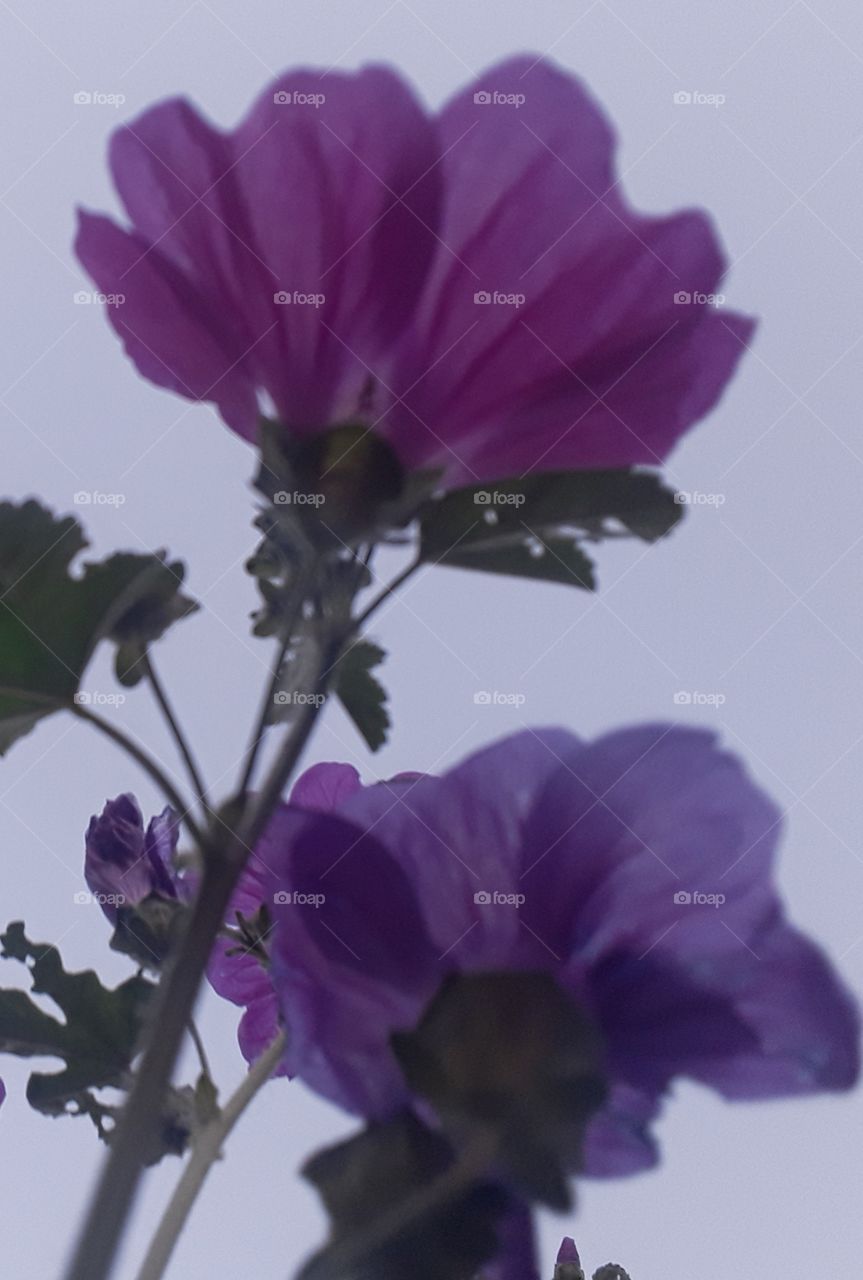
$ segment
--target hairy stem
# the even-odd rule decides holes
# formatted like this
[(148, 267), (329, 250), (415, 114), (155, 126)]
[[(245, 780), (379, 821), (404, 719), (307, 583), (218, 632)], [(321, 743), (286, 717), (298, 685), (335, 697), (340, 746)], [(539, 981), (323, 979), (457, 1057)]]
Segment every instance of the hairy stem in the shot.
[(148, 775), (160, 789), (185, 825), (189, 834), (200, 848), (204, 845), (203, 833), (191, 815), (189, 805), (166, 774), (148, 752), (122, 730), (85, 706), (76, 703), (69, 708), (78, 718), (92, 725), (124, 750)]
[(274, 660), (270, 678), (262, 698), (247, 751), (245, 765), (238, 789), (240, 795), (245, 794), (249, 788), (264, 739), (275, 695), (278, 690), (282, 668), (295, 630), (302, 615), (312, 577), (312, 569), (300, 573), (293, 607), (290, 611)]
[(357, 619), (355, 625), (358, 632), (383, 603), (393, 595), (419, 568), (423, 562), (421, 558), (417, 556), (375, 597)]
[(142, 667), (151, 687), (186, 768), (196, 796), (207, 811), (207, 790), (195, 757), (183, 732), (163, 684), (156, 671), (149, 653), (143, 657)]
[(254, 1064), (241, 1084), (220, 1112), (196, 1137), (191, 1155), (157, 1229), (136, 1280), (161, 1280), (177, 1242), (212, 1166), (220, 1157), (223, 1144), (244, 1112), (258, 1092), (271, 1077), (284, 1051), (285, 1034), (281, 1031), (272, 1044)]
[(319, 696), (305, 702), (259, 792), (248, 802), (244, 795), (236, 799), (236, 828), (222, 818), (201, 845), (204, 856), (204, 871), (200, 891), (180, 944), (159, 985), (151, 1025), (158, 1028), (158, 1035), (150, 1035), (133, 1086), (116, 1131), (67, 1276), (67, 1280), (107, 1280), (142, 1172), (140, 1154), (159, 1125), (161, 1106), (216, 936), (221, 929), (234, 887), (255, 844), (263, 833), (307, 742), (326, 695), (329, 678), (347, 637), (339, 634), (323, 646), (313, 693)]

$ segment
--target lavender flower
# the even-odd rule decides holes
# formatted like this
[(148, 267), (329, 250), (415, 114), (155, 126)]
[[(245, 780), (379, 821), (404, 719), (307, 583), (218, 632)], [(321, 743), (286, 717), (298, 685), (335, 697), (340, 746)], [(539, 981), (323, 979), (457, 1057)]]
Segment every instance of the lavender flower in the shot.
[(374, 66), (355, 74), (290, 72), (269, 86), (235, 130), (218, 130), (182, 98), (159, 104), (114, 134), (109, 162), (130, 226), (84, 211), (76, 244), (79, 259), (109, 300), (108, 317), (143, 376), (189, 399), (213, 402), (228, 425), (251, 442), (257, 439), (261, 410), (274, 414), (292, 439), (308, 439), (337, 424), (372, 428), (409, 468), (441, 468), (448, 486), (535, 469), (613, 467), (656, 462), (716, 403), (752, 333), (751, 321), (714, 307), (725, 264), (710, 221), (696, 210), (658, 217), (635, 213), (622, 196), (614, 168), (615, 135), (601, 110), (578, 81), (542, 58), (520, 56), (496, 66), (431, 115), (393, 71)]
[(177, 899), (177, 879), (171, 864), (178, 840), (179, 820), (169, 807), (152, 819), (145, 830), (140, 807), (132, 794), (123, 794), (113, 800), (107, 801), (100, 815), (92, 817), (86, 833), (85, 880), (108, 918), (115, 924), (120, 906), (135, 907), (152, 895), (171, 900)]
[(268, 832), (268, 859), (274, 864), (272, 974), (289, 1034), (285, 1067), (341, 1107), (379, 1119), (414, 1101), (391, 1048), (392, 1034), (414, 1028), (445, 980), (457, 973), (545, 970), (591, 1020), (603, 1041), (608, 1100), (590, 1121), (582, 1155), (586, 1174), (618, 1176), (650, 1167), (658, 1158), (651, 1127), (672, 1081), (682, 1075), (711, 1086), (728, 1099), (750, 1099), (846, 1089), (858, 1078), (857, 1009), (820, 950), (786, 921), (771, 876), (780, 814), (733, 757), (718, 749), (711, 734), (666, 725), (626, 729), (587, 744), (562, 731), (525, 732), (477, 754), (447, 774), (358, 790), (333, 814), (304, 815), (285, 807)]

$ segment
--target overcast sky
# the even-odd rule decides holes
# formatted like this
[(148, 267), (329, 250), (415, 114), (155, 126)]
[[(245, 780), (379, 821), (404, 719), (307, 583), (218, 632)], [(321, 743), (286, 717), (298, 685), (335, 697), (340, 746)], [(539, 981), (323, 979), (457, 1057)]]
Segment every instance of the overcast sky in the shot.
[[(863, 335), (863, 236), (860, 219), (863, 37), (856, 0), (731, 0), (713, 7), (676, 0), (465, 4), (463, 0), (272, 0), (62, 4), (0, 0), (2, 155), (0, 405), (5, 432), (3, 492), (39, 495), (68, 512), (78, 490), (122, 493), (123, 506), (81, 508), (97, 550), (167, 546), (185, 559), (203, 612), (174, 631), (157, 656), (211, 779), (226, 788), (264, 675), (267, 647), (247, 634), (254, 594), (241, 566), (252, 545), (251, 452), (205, 407), (191, 407), (139, 380), (97, 307), (74, 304), (75, 291), (89, 287), (70, 254), (75, 203), (115, 209), (103, 161), (107, 136), (120, 120), (166, 94), (190, 94), (219, 122), (232, 123), (271, 75), (291, 65), (397, 64), (434, 105), (496, 58), (523, 49), (546, 51), (588, 81), (618, 126), (626, 188), (636, 205), (657, 212), (697, 203), (713, 211), (733, 264), (725, 292), (734, 305), (761, 317), (754, 349), (719, 409), (673, 454), (667, 470), (679, 488), (722, 495), (723, 502), (691, 509), (683, 528), (657, 549), (619, 543), (599, 551), (602, 591), (595, 598), (561, 587), (478, 580), (451, 570), (428, 571), (382, 614), (375, 633), (392, 653), (387, 672), (396, 725), (389, 747), (373, 760), (339, 711), (328, 712), (307, 759), (350, 759), (368, 776), (440, 767), (521, 723), (561, 723), (588, 736), (622, 723), (669, 717), (714, 725), (787, 811), (780, 880), (794, 917), (821, 940), (856, 990), (863, 979), (863, 866), (859, 812), (863, 733), (861, 342)], [(543, 1223), (547, 1258), (564, 1230), (576, 1235), (589, 1265), (617, 1258), (640, 1280), (727, 1280), (728, 1275), (841, 1275), (860, 1254), (863, 1112), (860, 1096), (741, 1107), (685, 1084), (676, 1090), (659, 1129), (665, 1157), (658, 1171), (623, 1183), (585, 1184), (577, 1218)], [(134, 788), (146, 810), (162, 804), (146, 780), (83, 727), (55, 718), (18, 745), (0, 766), (1, 922), (24, 918), (33, 937), (60, 943), (70, 966), (96, 965), (113, 982), (126, 974), (96, 906), (77, 906), (84, 825), (108, 795)], [(306, 1153), (350, 1129), (350, 1121), (294, 1084), (273, 1082), (230, 1143), (176, 1255), (171, 1277), (254, 1275), (284, 1280), (322, 1235), (323, 1219), (295, 1172)], [(43, 1119), (25, 1105), (26, 1064), (2, 1063), (10, 1095), (0, 1119), (5, 1168), (0, 1215), (4, 1275), (56, 1276), (102, 1155), (87, 1122)], [(219, 1081), (227, 1090), (242, 1077), (233, 1009), (208, 997), (201, 1020)], [(121, 1274), (127, 1280), (179, 1168), (167, 1162), (149, 1178)], [(175, 760), (143, 688), (115, 713), (169, 761)], [(478, 688), (522, 693), (524, 706), (476, 706)], [(74, 103), (80, 92), (126, 98), (120, 106)], [(724, 96), (721, 105), (675, 103), (677, 93)], [(710, 704), (675, 705), (678, 691), (717, 695)], [(107, 663), (87, 680), (95, 690), (112, 690)]]

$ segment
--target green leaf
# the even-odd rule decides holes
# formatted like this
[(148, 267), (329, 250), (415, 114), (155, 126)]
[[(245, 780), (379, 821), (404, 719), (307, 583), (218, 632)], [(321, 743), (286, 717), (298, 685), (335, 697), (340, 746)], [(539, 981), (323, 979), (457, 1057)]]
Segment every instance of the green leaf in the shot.
[(683, 510), (656, 474), (644, 471), (597, 471), (537, 473), (501, 481), (487, 487), (473, 486), (452, 492), (426, 505), (421, 518), (421, 555), (427, 561), (471, 569), (564, 583), (590, 589), (595, 585), (592, 564), (580, 545), (629, 534), (651, 542), (665, 535), (678, 521)]
[(385, 743), (390, 725), (390, 718), (386, 707), (387, 693), (372, 672), (386, 657), (385, 651), (369, 640), (359, 640), (350, 647), (340, 659), (336, 670), (334, 688), (346, 711), (372, 751), (376, 751)]
[[(454, 1160), (449, 1144), (410, 1113), (402, 1113), (385, 1122), (373, 1124), (353, 1138), (315, 1155), (302, 1173), (316, 1187), (332, 1220), (330, 1242), (305, 1265), (298, 1280), (404, 1280), (405, 1275), (424, 1280), (469, 1280), (497, 1249), (495, 1222), (506, 1206), (506, 1196), (498, 1188), (480, 1183), (454, 1190), (445, 1188), (446, 1175)], [(439, 1194), (422, 1196), (436, 1186)]]
[(454, 548), (442, 561), (451, 566), (571, 585), (591, 590), (596, 586), (594, 568), (590, 559), (573, 539), (564, 535), (554, 534), (543, 537), (535, 537), (532, 533), (510, 538), (503, 537), (488, 542)]
[(28, 1102), (36, 1109), (48, 1115), (61, 1115), (71, 1110), (92, 1115), (95, 1120), (111, 1110), (100, 1105), (91, 1091), (100, 1087), (123, 1087), (137, 1048), (148, 1003), (156, 987), (141, 976), (134, 976), (113, 990), (105, 988), (94, 971), (66, 973), (56, 947), (29, 942), (23, 924), (16, 921), (0, 938), (3, 957), (29, 964), (33, 993), (48, 996), (62, 1013), (62, 1021), (41, 1009), (25, 992), (13, 989), (0, 990), (0, 1051), (23, 1057), (44, 1056), (60, 1058), (65, 1065), (60, 1072), (31, 1074), (27, 1089)]
[(170, 626), (200, 609), (198, 603), (182, 593), (181, 588), (185, 575), (185, 566), (180, 561), (168, 562), (165, 552), (144, 556), (133, 553), (120, 552), (90, 570), (93, 576), (122, 574), (131, 576), (140, 573), (134, 601), (117, 617), (108, 635), (117, 645), (115, 668), (118, 680), (127, 687), (135, 686), (145, 675), (143, 660), (151, 643), (161, 638)]
[(73, 703), (84, 672), (99, 641), (112, 635), (122, 644), (140, 634), (139, 612), (154, 595), (164, 602), (166, 569), (176, 584), (175, 566), (167, 566), (159, 555), (118, 554), (99, 564), (87, 564), (78, 576), (71, 576), (70, 565), (87, 544), (79, 524), (71, 517), (57, 518), (33, 499), (20, 504), (0, 503), (0, 754), (35, 725), (40, 718)]

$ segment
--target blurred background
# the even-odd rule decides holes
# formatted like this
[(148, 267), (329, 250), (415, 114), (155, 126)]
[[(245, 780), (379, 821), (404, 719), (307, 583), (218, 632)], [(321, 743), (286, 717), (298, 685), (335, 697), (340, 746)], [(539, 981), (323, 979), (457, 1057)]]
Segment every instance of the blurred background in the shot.
[[(269, 647), (248, 634), (255, 593), (241, 566), (252, 547), (251, 451), (204, 406), (192, 406), (139, 380), (97, 306), (73, 301), (89, 285), (71, 256), (75, 204), (115, 210), (103, 153), (116, 124), (164, 95), (189, 94), (219, 123), (231, 125), (272, 74), (293, 65), (353, 67), (372, 60), (397, 64), (433, 106), (498, 58), (525, 49), (547, 54), (586, 79), (618, 127), (625, 190), (647, 212), (702, 204), (715, 215), (732, 265), (724, 290), (733, 306), (761, 317), (753, 349), (718, 410), (673, 453), (667, 473), (680, 490), (717, 496), (689, 510), (683, 527), (656, 549), (620, 542), (599, 550), (599, 595), (437, 569), (423, 573), (379, 615), (374, 634), (392, 653), (385, 672), (395, 723), (389, 746), (373, 759), (339, 710), (329, 709), (307, 758), (351, 760), (368, 777), (439, 768), (522, 724), (562, 723), (587, 737), (624, 722), (674, 718), (712, 725), (786, 810), (780, 881), (794, 917), (818, 938), (858, 992), (863, 981), (863, 869), (859, 809), (863, 732), (861, 345), (863, 341), (863, 234), (860, 211), (863, 122), (863, 30), (854, 0), (731, 0), (715, 8), (676, 0), (539, 0), (466, 5), (462, 0), (274, 0), (67, 4), (0, 0), (0, 38), (8, 55), (0, 87), (0, 277), (3, 281), (0, 404), (4, 431), (2, 496), (36, 495), (84, 520), (96, 551), (168, 547), (188, 562), (190, 588), (205, 607), (158, 648), (158, 662), (214, 786), (227, 789), (265, 673)], [(542, 1221), (546, 1274), (562, 1233), (575, 1234), (588, 1266), (619, 1259), (637, 1280), (726, 1280), (730, 1274), (797, 1277), (842, 1274), (860, 1253), (863, 1113), (860, 1096), (730, 1107), (703, 1089), (680, 1084), (658, 1129), (664, 1155), (657, 1171), (622, 1183), (584, 1183), (576, 1216)], [(133, 788), (147, 813), (162, 805), (149, 783), (87, 728), (58, 717), (42, 725), (0, 763), (0, 923), (24, 918), (31, 936), (60, 944), (69, 967), (95, 966), (113, 983), (130, 971), (107, 947), (109, 930), (97, 906), (73, 902), (82, 884), (83, 828), (108, 796)], [(350, 1131), (353, 1122), (294, 1084), (277, 1080), (261, 1094), (215, 1171), (172, 1265), (172, 1278), (253, 1274), (283, 1280), (321, 1238), (325, 1221), (296, 1170), (309, 1151)], [(57, 1276), (102, 1155), (89, 1121), (41, 1118), (23, 1100), (29, 1064), (0, 1063), (10, 1093), (0, 1117), (4, 1170), (0, 1215), (4, 1275)], [(233, 1008), (207, 996), (200, 1020), (219, 1082), (226, 1092), (242, 1078)], [(148, 1177), (119, 1271), (128, 1280), (180, 1168), (168, 1160)], [(173, 751), (144, 686), (108, 711), (175, 767)], [(522, 694), (523, 706), (475, 704), (477, 690)], [(74, 505), (79, 491), (122, 494), (122, 504)], [(107, 660), (89, 674), (88, 689), (114, 692)], [(21, 983), (19, 966), (5, 962), (0, 982)]]

